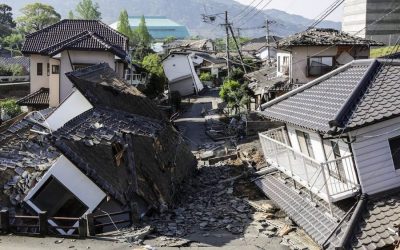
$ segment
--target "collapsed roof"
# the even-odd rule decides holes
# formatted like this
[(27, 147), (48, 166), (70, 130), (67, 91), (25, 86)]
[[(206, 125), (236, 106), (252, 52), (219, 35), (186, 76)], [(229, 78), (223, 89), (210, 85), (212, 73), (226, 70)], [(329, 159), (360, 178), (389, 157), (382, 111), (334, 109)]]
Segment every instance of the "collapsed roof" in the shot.
[(113, 70), (105, 64), (100, 64), (78, 71), (72, 72), (67, 74), (69, 78), (88, 100), (93, 104), (94, 108), (85, 112), (67, 123), (52, 135), (52, 141), (60, 151), (84, 173), (108, 194), (124, 205), (141, 209), (140, 213), (151, 207), (158, 208), (172, 203), (178, 190), (179, 185), (190, 175), (196, 166), (194, 157), (179, 134), (157, 109), (153, 103), (133, 87), (118, 78)]
[(163, 47), (167, 49), (189, 49), (204, 50), (208, 49), (206, 44), (212, 41), (209, 39), (202, 39), (200, 40), (177, 40), (164, 44)]
[(277, 42), (278, 49), (279, 48), (298, 46), (335, 46), (348, 45), (373, 46), (381, 46), (385, 44), (371, 40), (353, 36), (347, 33), (333, 29), (321, 28), (313, 28), (315, 29), (310, 29), (303, 32), (297, 33), (293, 35), (283, 39)]
[(5, 131), (0, 134), (0, 189), (3, 189), (0, 193), (0, 207), (6, 207), (15, 206), (21, 203), (28, 192), (37, 182), (46, 170), (52, 166), (60, 154), (56, 148), (52, 146), (45, 136), (31, 130), (40, 129), (36, 120), (43, 117), (43, 112), (38, 118), (35, 112), (10, 127)]
[(102, 22), (97, 20), (75, 20), (65, 19), (36, 32), (30, 34), (26, 36), (26, 40), (21, 50), (23, 54), (38, 54), (52, 56), (64, 50), (80, 50), (107, 51), (113, 53), (122, 59), (127, 59), (128, 55), (126, 51), (128, 51), (128, 38)]
[(354, 61), (280, 97), (263, 105), (263, 109), (262, 114), (268, 118), (288, 123), (323, 133), (334, 133), (337, 128), (349, 130), (356, 129), (365, 126), (387, 119), (396, 117), (400, 115), (400, 104), (399, 100), (400, 86), (400, 60), (364, 60)]
[[(242, 45), (242, 51), (258, 52), (260, 50), (267, 47), (268, 45), (267, 39), (266, 36), (262, 36), (264, 37), (256, 38), (255, 38), (247, 42)], [(281, 38), (277, 36), (269, 36), (269, 42), (270, 44), (274, 44), (280, 40)]]

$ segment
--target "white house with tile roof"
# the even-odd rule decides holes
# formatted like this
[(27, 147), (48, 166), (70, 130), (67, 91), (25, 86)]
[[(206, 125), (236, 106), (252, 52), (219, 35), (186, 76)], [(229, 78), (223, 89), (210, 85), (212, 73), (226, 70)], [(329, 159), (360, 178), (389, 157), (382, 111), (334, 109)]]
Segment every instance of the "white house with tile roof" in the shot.
[[(400, 61), (387, 59), (383, 60), (362, 60), (349, 63), (301, 87), (263, 105), (261, 114), (271, 120), (284, 122), (285, 126), (259, 134), (265, 158), (271, 165), (267, 175), (256, 180), (256, 184), (270, 197), (321, 246), (339, 247), (350, 246), (349, 237), (354, 231), (354, 220), (358, 219), (361, 213), (353, 208), (359, 205), (361, 211), (365, 211), (365, 199), (357, 199), (361, 195), (382, 198), (382, 193), (387, 193), (400, 188)], [(380, 236), (386, 238), (395, 234), (386, 230)], [(392, 228), (394, 221), (387, 220), (383, 227)], [(301, 207), (307, 207), (310, 213), (304, 217), (305, 213)], [(362, 247), (362, 236), (356, 236)], [(367, 226), (358, 230), (369, 230)], [(316, 202), (317, 207), (309, 206)], [(334, 234), (338, 229), (341, 233)], [(300, 193), (294, 192), (296, 188)], [(380, 244), (386, 246), (390, 243)], [(303, 197), (307, 193), (307, 198)]]
[[(23, 54), (30, 57), (30, 65), (31, 95), (38, 99), (47, 99), (48, 106), (52, 107), (56, 107), (70, 95), (74, 86), (65, 75), (65, 73), (92, 65), (105, 62), (117, 72), (120, 77), (123, 77), (129, 60), (128, 55), (128, 38), (100, 21), (94, 20), (70, 20), (66, 19), (26, 36), (26, 40), (22, 49)], [(33, 108), (37, 108), (31, 100), (24, 99), (19, 103), (22, 105), (27, 105)], [(48, 93), (47, 97), (40, 94), (40, 89), (48, 89)]]

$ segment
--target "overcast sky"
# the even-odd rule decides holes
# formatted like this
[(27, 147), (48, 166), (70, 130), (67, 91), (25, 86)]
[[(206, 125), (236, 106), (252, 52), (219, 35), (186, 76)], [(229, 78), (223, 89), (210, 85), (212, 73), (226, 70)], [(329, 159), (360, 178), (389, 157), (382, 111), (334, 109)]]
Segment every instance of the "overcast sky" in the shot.
[[(297, 14), (312, 19), (319, 15), (324, 10), (335, 1), (331, 0), (272, 0), (272, 1), (267, 8), (273, 8), (281, 10), (293, 14)], [(337, 21), (341, 21), (343, 10), (344, 3), (329, 16), (325, 19), (328, 20)], [(266, 0), (255, 0), (252, 6), (256, 6), (259, 2), (264, 1), (258, 6), (261, 7), (268, 1)], [(253, 2), (253, 0), (234, 0), (247, 5)]]

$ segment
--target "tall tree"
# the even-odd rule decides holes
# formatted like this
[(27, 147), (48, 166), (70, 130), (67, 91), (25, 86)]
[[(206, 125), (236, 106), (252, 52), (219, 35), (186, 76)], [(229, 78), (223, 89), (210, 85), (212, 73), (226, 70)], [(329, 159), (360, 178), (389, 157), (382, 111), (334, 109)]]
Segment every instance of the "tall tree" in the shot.
[(13, 19), (12, 14), (12, 8), (9, 6), (5, 4), (0, 4), (0, 37), (2, 37), (6, 36), (10, 34), (12, 30), (16, 25)]
[(21, 16), (16, 19), (18, 26), (22, 32), (27, 33), (35, 32), (55, 23), (57, 23), (61, 18), (60, 14), (56, 12), (52, 6), (40, 3), (35, 3), (27, 5), (21, 9), (22, 16)]
[(135, 31), (140, 41), (141, 45), (142, 46), (146, 47), (150, 47), (152, 40), (153, 39), (150, 34), (147, 28), (145, 18), (142, 14), (142, 16), (140, 22), (138, 26)]
[(20, 52), (24, 39), (22, 35), (22, 34), (17, 33), (13, 33), (7, 36), (2, 39), (2, 44), (4, 47), (6, 49), (12, 52), (13, 56), (14, 54), (21, 55), (21, 52)]
[(74, 19), (75, 18), (74, 15), (73, 11), (71, 9), (68, 14), (68, 19)]
[(98, 3), (93, 3), (92, 0), (81, 0), (81, 2), (79, 2), (76, 8), (76, 12), (77, 12), (80, 19), (93, 20), (100, 20), (101, 18), (101, 12), (99, 11), (99, 7)]
[(132, 43), (133, 36), (133, 32), (131, 28), (129, 23), (129, 19), (128, 14), (126, 10), (123, 10), (120, 14), (117, 29), (118, 31), (128, 37), (131, 41)]

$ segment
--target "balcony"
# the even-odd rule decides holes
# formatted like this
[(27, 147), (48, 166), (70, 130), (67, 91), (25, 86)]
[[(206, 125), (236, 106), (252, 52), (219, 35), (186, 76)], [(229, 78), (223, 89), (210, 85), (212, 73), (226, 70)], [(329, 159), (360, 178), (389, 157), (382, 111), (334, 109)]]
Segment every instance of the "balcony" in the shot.
[(352, 155), (345, 156), (331, 161), (324, 162), (320, 162), (312, 158), (293, 149), (290, 145), (287, 134), (283, 126), (260, 134), (259, 135), (264, 155), (266, 159), (271, 165), (291, 178), (309, 190), (311, 193), (316, 195), (330, 204), (353, 196), (359, 191), (359, 184), (353, 164)]

